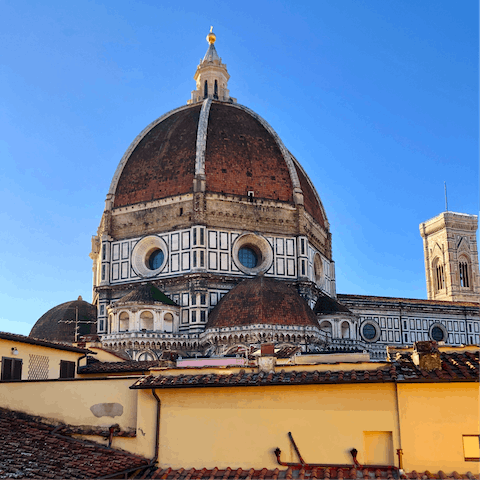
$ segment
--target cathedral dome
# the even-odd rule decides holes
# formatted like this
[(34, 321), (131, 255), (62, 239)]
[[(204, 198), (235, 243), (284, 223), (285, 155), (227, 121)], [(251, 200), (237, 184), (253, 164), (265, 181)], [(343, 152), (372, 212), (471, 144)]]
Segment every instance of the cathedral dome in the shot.
[(318, 328), (315, 314), (304, 299), (298, 294), (296, 290), (285, 282), (266, 277), (261, 274), (254, 278), (245, 280), (236, 286), (227, 294), (221, 300), (209, 315), (206, 330), (240, 327), (245, 327), (251, 325), (266, 325), (312, 327)]
[(54, 307), (45, 313), (34, 325), (29, 335), (31, 337), (53, 341), (67, 342), (71, 343), (75, 342), (75, 328), (78, 323), (78, 336), (96, 334), (96, 327), (97, 311), (95, 306), (85, 301), (79, 296), (77, 300), (63, 303)]
[(109, 192), (112, 196), (113, 208), (125, 207), (195, 192), (195, 179), (200, 176), (204, 182), (204, 191), (208, 193), (231, 195), (278, 201), (292, 204), (297, 203), (296, 194), (302, 198), (307, 212), (323, 227), (327, 226), (326, 216), (318, 194), (300, 165), (285, 147), (268, 123), (248, 108), (234, 103), (222, 102), (208, 98), (202, 102), (179, 108), (161, 117), (151, 124), (136, 138), (122, 159), (116, 172)]

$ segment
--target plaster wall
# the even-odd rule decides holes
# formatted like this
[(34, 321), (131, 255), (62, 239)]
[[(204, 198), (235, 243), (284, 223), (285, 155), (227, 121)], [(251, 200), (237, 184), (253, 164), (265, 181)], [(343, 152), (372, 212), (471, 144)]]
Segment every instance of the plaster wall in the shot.
[[(108, 427), (118, 422), (121, 430), (131, 430), (136, 428), (137, 405), (137, 392), (129, 389), (135, 380), (135, 378), (117, 378), (93, 380), (64, 380), (17, 382), (0, 383), (0, 407), (6, 408), (41, 417), (57, 422), (78, 426)], [(122, 406), (123, 413), (114, 417), (105, 415), (100, 417), (95, 416), (91, 409), (92, 406), (105, 403), (110, 404), (117, 403)], [(107, 414), (109, 409), (105, 409)]]
[[(396, 420), (394, 386), (389, 384), (372, 384), (368, 385), (314, 385), (290, 387), (276, 386), (266, 387), (182, 389), (156, 390), (162, 402), (160, 429), (159, 463), (163, 467), (200, 467), (214, 468), (239, 467), (274, 468), (278, 466), (274, 453), (276, 447), (282, 449), (282, 461), (299, 462), (286, 434), (291, 431), (305, 461), (313, 463), (351, 463), (350, 449), (357, 448), (360, 462), (365, 461), (364, 432), (390, 432), (393, 440), (393, 449), (398, 448)], [(148, 411), (151, 406), (152, 395), (149, 389), (139, 395), (138, 424), (151, 422)], [(392, 465), (397, 460), (391, 457)]]
[(431, 383), (417, 384), (398, 384), (398, 390), (402, 446), (404, 453), (404, 467), (407, 471), (416, 470), (424, 470), (437, 471), (441, 469), (447, 472), (455, 471), (462, 472), (471, 471), (478, 474), (478, 463), (464, 460), (462, 435), (479, 435), (479, 400), (478, 383)]

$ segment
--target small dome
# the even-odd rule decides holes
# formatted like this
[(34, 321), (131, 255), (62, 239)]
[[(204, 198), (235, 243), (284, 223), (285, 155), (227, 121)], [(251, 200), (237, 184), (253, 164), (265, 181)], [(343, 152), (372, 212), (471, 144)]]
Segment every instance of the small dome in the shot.
[(230, 292), (226, 294), (209, 315), (206, 329), (217, 328), (240, 327), (259, 324), (279, 325), (312, 326), (319, 328), (315, 315), (305, 300), (299, 295), (295, 289), (284, 282), (260, 275), (252, 279), (245, 280), (233, 288)]
[(97, 308), (93, 305), (84, 301), (80, 296), (77, 300), (64, 303), (54, 307), (44, 314), (34, 325), (29, 335), (31, 337), (53, 341), (66, 342), (71, 343), (75, 342), (75, 332), (76, 320), (78, 320), (78, 336), (96, 334)]

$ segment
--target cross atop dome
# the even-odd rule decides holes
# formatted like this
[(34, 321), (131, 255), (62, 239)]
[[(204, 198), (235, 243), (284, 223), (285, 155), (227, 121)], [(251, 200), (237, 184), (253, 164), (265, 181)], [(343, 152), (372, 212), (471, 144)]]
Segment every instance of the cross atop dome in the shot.
[(205, 55), (197, 67), (194, 77), (196, 84), (196, 90), (192, 91), (191, 99), (186, 103), (189, 104), (200, 102), (207, 98), (211, 98), (215, 100), (236, 103), (236, 99), (230, 98), (228, 87), (228, 81), (230, 77), (228, 73), (226, 65), (222, 63), (222, 61), (218, 54), (214, 45), (216, 37), (212, 26), (206, 37), (209, 46)]

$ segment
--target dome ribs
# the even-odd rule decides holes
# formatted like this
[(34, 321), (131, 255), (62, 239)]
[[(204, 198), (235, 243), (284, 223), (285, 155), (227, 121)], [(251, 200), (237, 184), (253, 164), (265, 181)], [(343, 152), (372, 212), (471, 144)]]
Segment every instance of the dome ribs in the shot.
[(114, 208), (160, 199), (175, 195), (188, 193), (193, 191), (193, 181), (195, 170), (196, 146), (197, 127), (200, 113), (200, 106), (194, 106), (171, 115), (152, 128), (143, 138), (132, 152), (125, 165), (119, 179), (115, 193)]
[(206, 190), (215, 193), (227, 193), (246, 197), (249, 191), (253, 191), (255, 197), (277, 200), (288, 202), (293, 202), (293, 187), (288, 168), (279, 147), (270, 133), (254, 118), (248, 113), (238, 108), (222, 104), (212, 103), (208, 123), (205, 170), (206, 176)]
[(297, 293), (295, 289), (284, 282), (259, 275), (254, 278), (243, 281), (226, 294), (209, 315), (206, 330), (210, 328), (221, 328), (261, 324), (308, 326), (317, 326), (315, 315), (303, 298)]

